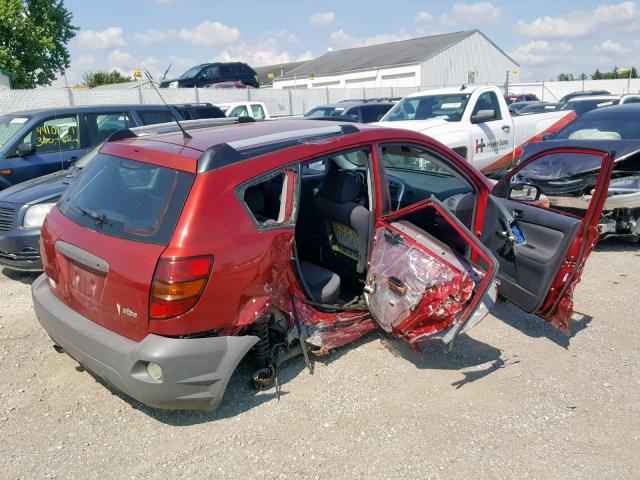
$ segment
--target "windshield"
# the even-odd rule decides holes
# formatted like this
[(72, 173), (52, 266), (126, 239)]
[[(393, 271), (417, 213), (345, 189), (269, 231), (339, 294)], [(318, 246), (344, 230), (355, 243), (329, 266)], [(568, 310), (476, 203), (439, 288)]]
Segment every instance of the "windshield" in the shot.
[(578, 140), (582, 139), (591, 140), (627, 140), (629, 139), (640, 140), (640, 121), (632, 121), (622, 118), (579, 118), (557, 133), (553, 139), (569, 139)]
[(0, 147), (4, 146), (4, 145), (10, 141), (15, 134), (30, 118), (25, 116), (14, 116), (4, 115), (0, 117)]
[(167, 244), (172, 235), (194, 178), (193, 174), (160, 166), (98, 153), (86, 166), (78, 181), (67, 190), (59, 204), (59, 208), (63, 215), (86, 228), (106, 234), (122, 238), (157, 244)]
[(382, 120), (384, 121), (428, 120), (438, 119), (450, 122), (457, 122), (461, 120), (471, 94), (448, 94), (446, 95), (433, 95), (418, 97), (407, 97), (402, 100), (388, 112)]
[(190, 78), (194, 77), (199, 73), (202, 68), (202, 66), (196, 66), (191, 68), (181, 75), (179, 78)]

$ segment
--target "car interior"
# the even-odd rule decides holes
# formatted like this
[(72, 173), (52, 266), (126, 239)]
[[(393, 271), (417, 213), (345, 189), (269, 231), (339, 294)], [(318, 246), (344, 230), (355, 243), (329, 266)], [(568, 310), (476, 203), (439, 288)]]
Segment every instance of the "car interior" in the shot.
[[(325, 305), (348, 305), (357, 301), (363, 292), (374, 225), (374, 216), (371, 208), (372, 182), (369, 169), (370, 153), (369, 149), (357, 149), (301, 165), (299, 205), (295, 228), (295, 252), (300, 278), (310, 300)], [(381, 149), (391, 201), (390, 211), (394, 211), (420, 201), (434, 197), (442, 202), (466, 227), (472, 225), (475, 208), (475, 191), (469, 182), (456, 172), (446, 168), (443, 160), (424, 150), (408, 145), (386, 145)], [(271, 227), (284, 222), (281, 199), (285, 175), (279, 174), (251, 185), (243, 191), (243, 199), (259, 227)], [(444, 247), (462, 258), (468, 254), (468, 244), (435, 209), (423, 209), (405, 217), (402, 222), (429, 234)]]

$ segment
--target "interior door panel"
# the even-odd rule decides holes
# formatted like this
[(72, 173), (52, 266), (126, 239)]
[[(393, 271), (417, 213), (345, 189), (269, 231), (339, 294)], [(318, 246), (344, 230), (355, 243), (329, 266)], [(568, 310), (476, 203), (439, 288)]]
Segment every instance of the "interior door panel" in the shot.
[[(500, 284), (499, 290), (502, 295), (529, 313), (537, 311), (541, 306), (552, 283), (581, 225), (581, 219), (523, 203), (495, 197), (491, 194), (487, 207), (487, 216), (482, 241), (494, 253), (500, 264), (498, 276)], [(520, 230), (524, 241), (511, 242), (501, 233), (506, 231), (505, 221)]]

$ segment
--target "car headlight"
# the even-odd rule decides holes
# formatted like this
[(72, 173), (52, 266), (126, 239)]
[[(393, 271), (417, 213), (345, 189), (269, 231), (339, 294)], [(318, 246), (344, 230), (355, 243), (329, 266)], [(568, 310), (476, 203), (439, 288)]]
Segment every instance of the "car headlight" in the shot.
[(169, 88), (178, 88), (179, 86), (179, 81), (174, 81), (169, 83)]
[(56, 204), (56, 201), (51, 203), (46, 203), (34, 205), (28, 208), (25, 214), (23, 222), (23, 227), (28, 228), (38, 228), (42, 227), (44, 221), (46, 216)]

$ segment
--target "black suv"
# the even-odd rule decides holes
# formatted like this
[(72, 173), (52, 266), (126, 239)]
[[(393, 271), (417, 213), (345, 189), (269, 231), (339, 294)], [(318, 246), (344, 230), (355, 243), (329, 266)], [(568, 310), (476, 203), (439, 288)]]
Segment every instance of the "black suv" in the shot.
[(160, 88), (175, 88), (204, 87), (215, 83), (226, 82), (240, 81), (246, 85), (257, 88), (259, 87), (255, 70), (245, 63), (237, 62), (229, 63), (210, 63), (198, 65), (191, 68), (178, 78), (164, 81), (160, 84)]

